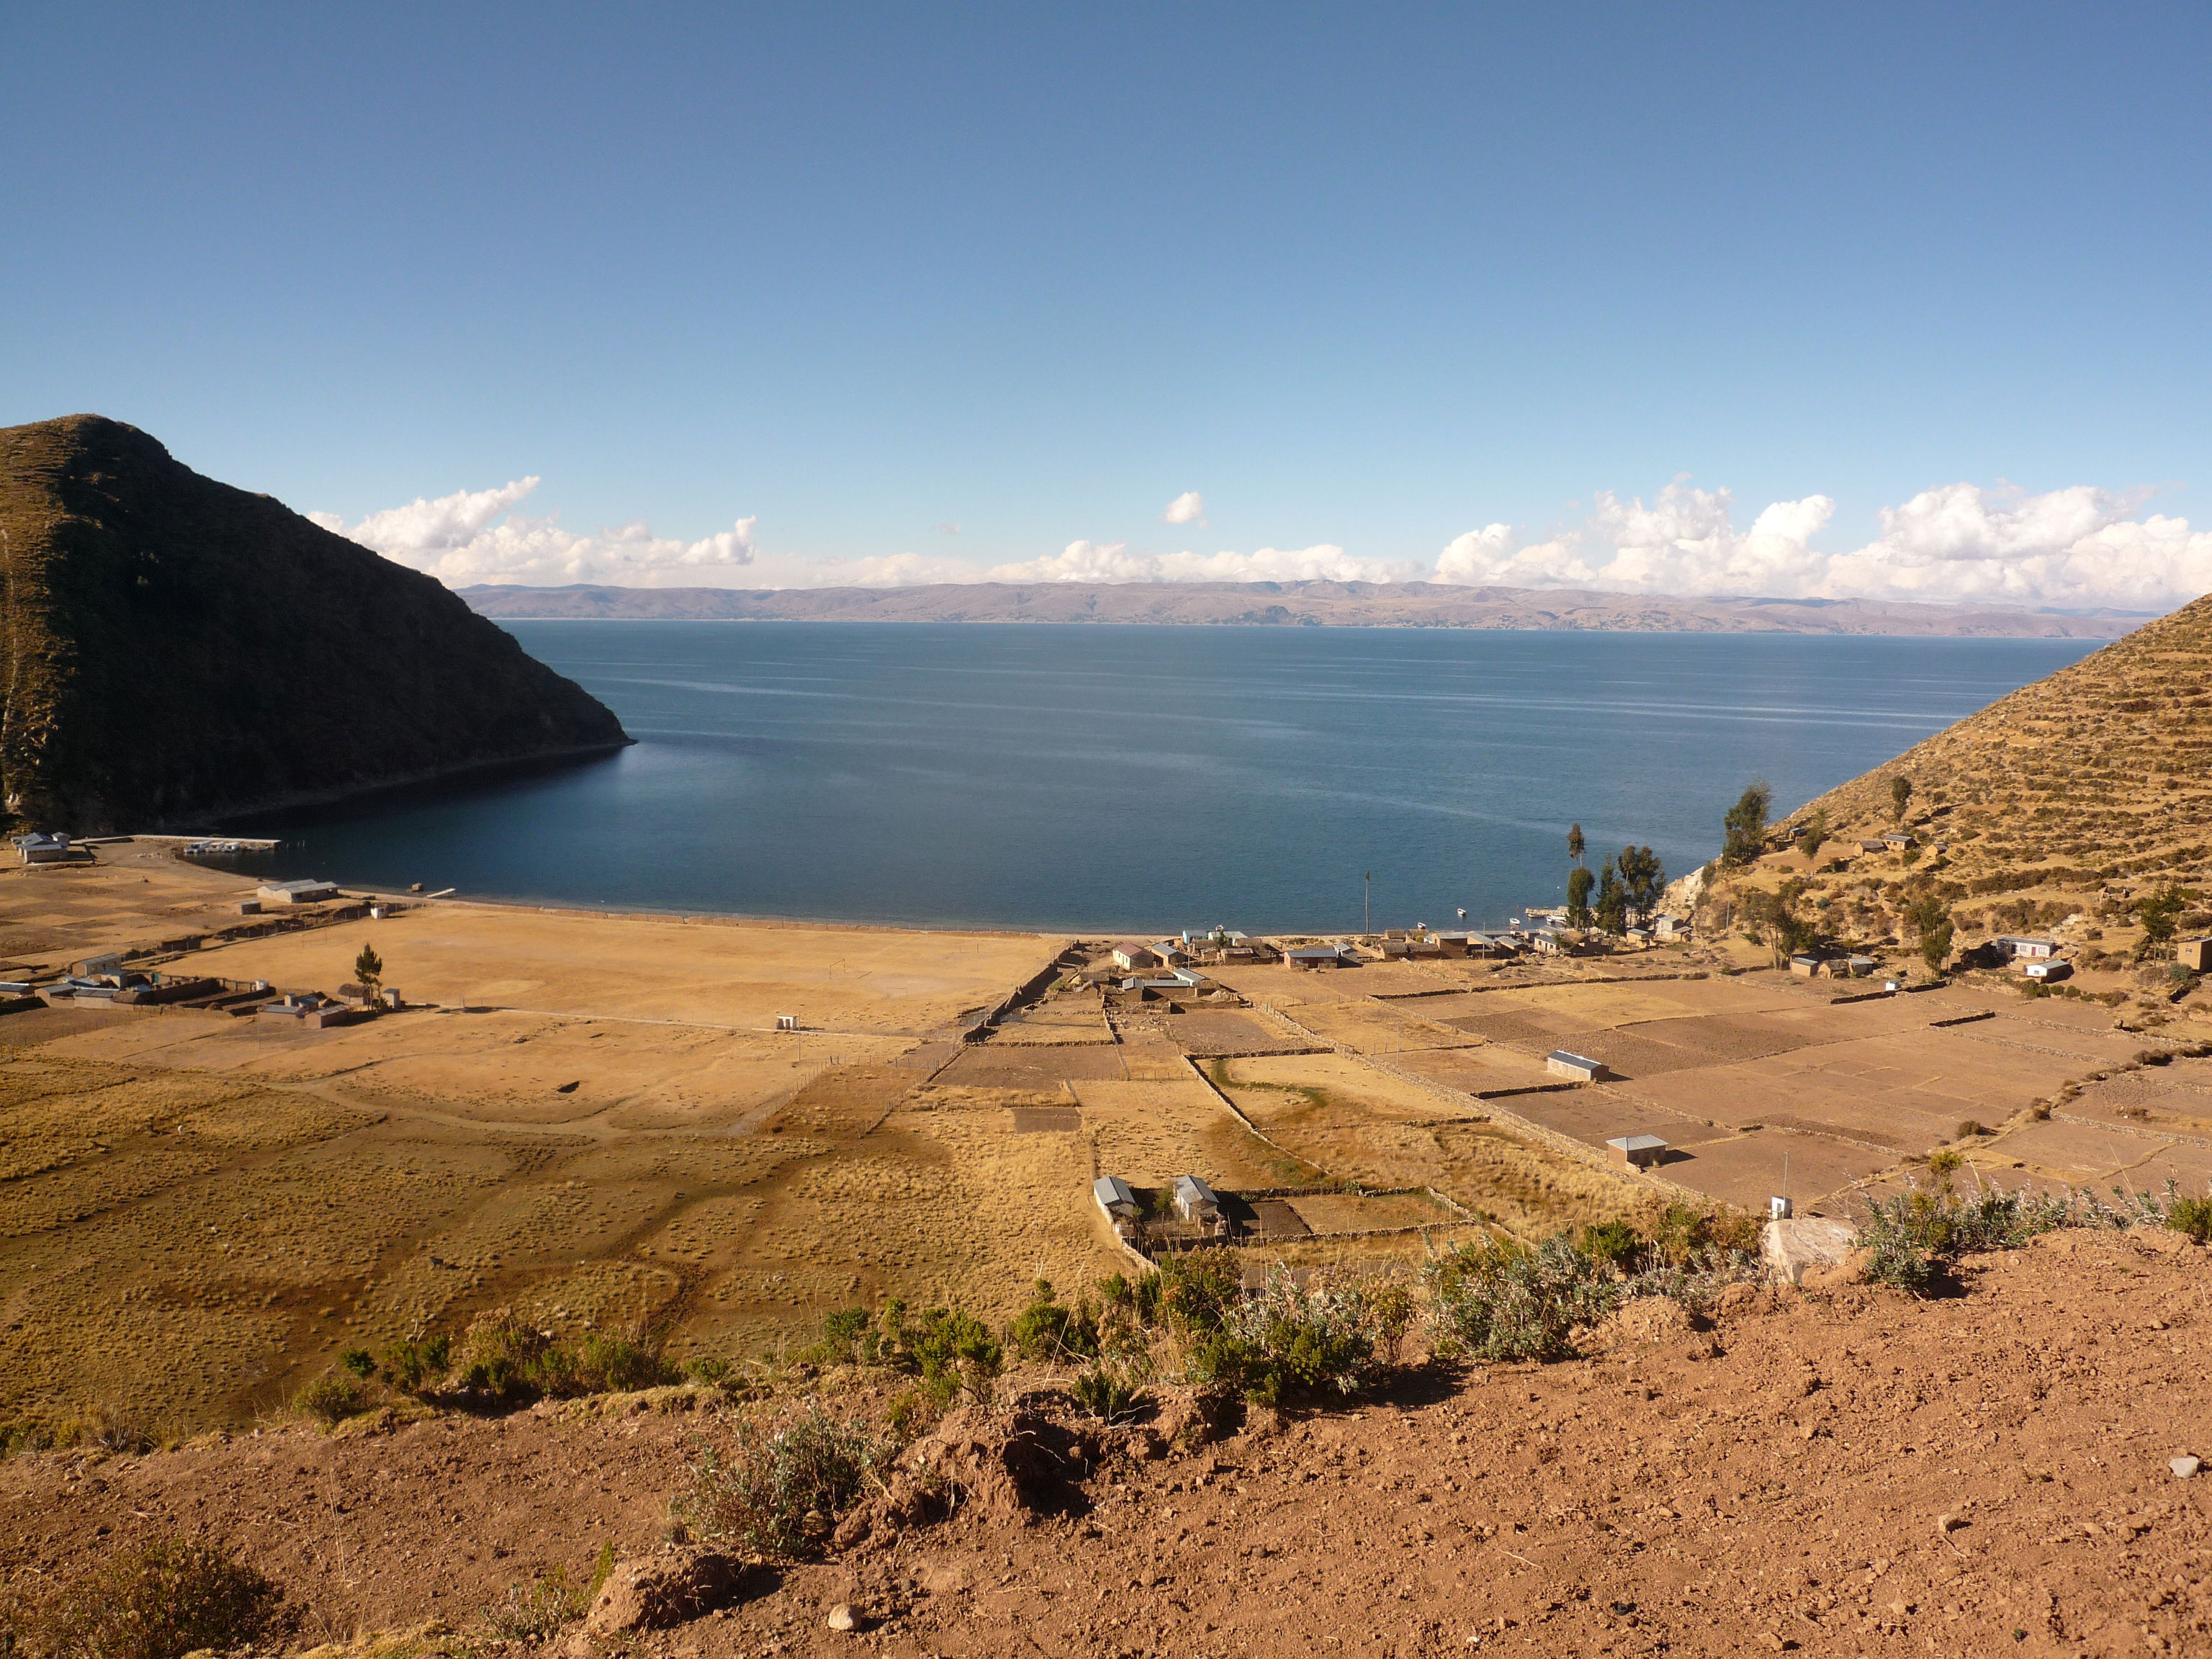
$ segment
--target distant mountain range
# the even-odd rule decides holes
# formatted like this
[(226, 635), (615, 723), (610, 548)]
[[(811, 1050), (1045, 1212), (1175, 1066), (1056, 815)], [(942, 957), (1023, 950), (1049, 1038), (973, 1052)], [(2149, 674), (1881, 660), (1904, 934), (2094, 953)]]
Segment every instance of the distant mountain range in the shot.
[(2082, 613), (1863, 600), (1690, 599), (1572, 590), (1315, 580), (1253, 583), (976, 584), (766, 590), (478, 585), (459, 594), (478, 613), (492, 619), (785, 620), (854, 622), (1391, 626), (1519, 630), (1538, 629), (2116, 639), (2145, 623), (2147, 616), (2101, 611)]

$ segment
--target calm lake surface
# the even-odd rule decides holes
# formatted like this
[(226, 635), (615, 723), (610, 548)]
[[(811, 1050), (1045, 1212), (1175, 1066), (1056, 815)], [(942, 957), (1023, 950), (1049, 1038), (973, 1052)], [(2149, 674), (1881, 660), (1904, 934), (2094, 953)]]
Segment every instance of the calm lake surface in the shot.
[(255, 820), (256, 832), (288, 836), (274, 869), (365, 884), (621, 908), (1106, 931), (1196, 927), (1343, 930), (1361, 923), (1362, 873), (1371, 871), (1374, 925), (1494, 923), (1524, 904), (1561, 901), (1569, 823), (1584, 826), (1592, 863), (1625, 843), (1650, 843), (1677, 875), (1712, 856), (1724, 808), (1754, 778), (1772, 784), (1778, 813), (1890, 757), (1942, 726), (2096, 648), (2094, 641), (1176, 627), (587, 622), (512, 624), (524, 647), (613, 707), (638, 744), (611, 759)]

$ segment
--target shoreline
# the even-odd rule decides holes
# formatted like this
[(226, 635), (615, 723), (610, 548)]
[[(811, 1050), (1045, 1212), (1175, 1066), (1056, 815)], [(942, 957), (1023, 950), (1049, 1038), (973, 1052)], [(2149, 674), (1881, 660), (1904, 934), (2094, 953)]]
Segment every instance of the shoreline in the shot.
[(431, 783), (514, 769), (553, 766), (617, 754), (640, 741), (626, 734), (619, 743), (599, 744), (479, 760), (393, 776), (362, 785), (303, 791), (237, 804), (224, 804), (196, 809), (172, 817), (156, 817), (144, 830), (116, 830), (77, 839), (87, 840), (137, 835), (189, 839), (199, 836), (253, 840), (271, 838), (251, 835), (243, 825), (252, 818), (298, 808), (339, 805)]

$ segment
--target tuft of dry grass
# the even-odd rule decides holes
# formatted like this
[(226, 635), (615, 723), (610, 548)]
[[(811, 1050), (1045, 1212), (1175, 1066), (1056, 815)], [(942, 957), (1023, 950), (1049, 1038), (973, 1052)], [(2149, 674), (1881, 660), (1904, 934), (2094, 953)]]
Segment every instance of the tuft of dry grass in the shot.
[(52, 1583), (21, 1576), (0, 1590), (0, 1628), (11, 1632), (21, 1659), (178, 1659), (201, 1650), (228, 1653), (289, 1632), (294, 1622), (279, 1589), (223, 1542), (171, 1536), (118, 1548), (84, 1572)]

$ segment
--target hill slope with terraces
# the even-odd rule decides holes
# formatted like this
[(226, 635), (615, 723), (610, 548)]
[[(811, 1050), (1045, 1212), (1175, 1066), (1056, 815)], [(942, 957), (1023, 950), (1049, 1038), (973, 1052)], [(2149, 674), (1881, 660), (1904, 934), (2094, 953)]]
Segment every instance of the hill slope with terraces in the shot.
[(1969, 885), (1992, 878), (2087, 889), (2146, 875), (2185, 880), (2212, 867), (2212, 598), (2202, 599), (1950, 726), (1890, 763), (1824, 794), (1790, 816), (1792, 834), (1820, 811), (1839, 840), (1895, 830), (1891, 779), (1902, 774), (1914, 787), (1904, 820), (1921, 839), (1942, 842), (1950, 878)]

